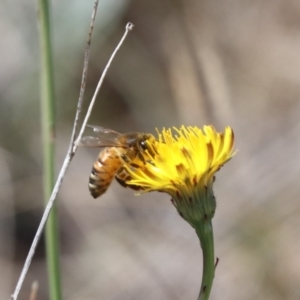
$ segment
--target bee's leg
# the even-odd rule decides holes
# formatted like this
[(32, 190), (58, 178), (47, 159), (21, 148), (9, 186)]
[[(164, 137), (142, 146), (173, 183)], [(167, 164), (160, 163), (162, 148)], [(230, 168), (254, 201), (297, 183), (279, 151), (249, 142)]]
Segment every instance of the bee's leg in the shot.
[(153, 146), (148, 148), (148, 150), (149, 154), (153, 157), (155, 157), (156, 154), (158, 154), (156, 147), (153, 145)]
[(126, 163), (130, 163), (130, 161), (129, 157), (124, 154), (121, 154), (121, 156), (122, 160), (126, 162)]
[(149, 164), (155, 165), (151, 159), (147, 159), (147, 161), (144, 156), (139, 152), (137, 155), (137, 156), (144, 164), (145, 165), (147, 163), (151, 163)]
[(118, 175), (116, 175), (115, 178), (120, 185), (124, 187), (129, 187), (134, 190), (141, 190), (143, 189), (139, 186), (135, 185), (128, 185), (126, 184), (126, 180), (128, 180), (131, 178), (120, 178), (120, 176)]
[(117, 176), (115, 176), (115, 178), (120, 185), (124, 187), (127, 187), (127, 185), (125, 181)]
[(131, 179), (131, 177), (126, 171), (123, 167), (121, 168), (120, 169), (115, 176), (115, 178), (120, 185), (124, 187), (127, 187), (126, 181)]
[(137, 156), (145, 165), (146, 162), (144, 156), (140, 153), (142, 152), (138, 152), (137, 155)]

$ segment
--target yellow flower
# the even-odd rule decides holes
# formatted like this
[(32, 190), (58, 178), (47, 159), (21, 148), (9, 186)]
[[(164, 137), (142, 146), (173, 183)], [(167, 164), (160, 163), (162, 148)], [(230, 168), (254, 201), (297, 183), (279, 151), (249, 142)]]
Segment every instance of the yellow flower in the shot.
[(179, 129), (174, 128), (178, 135), (173, 136), (171, 129), (163, 129), (156, 144), (148, 144), (148, 148), (154, 148), (154, 151), (146, 151), (144, 155), (146, 163), (145, 167), (132, 168), (130, 165), (127, 169), (133, 179), (126, 184), (132, 184), (139, 185), (147, 189), (148, 191), (157, 190), (166, 192), (172, 195), (180, 190), (183, 190), (190, 185), (194, 186), (197, 185), (206, 186), (212, 182), (214, 173), (226, 162), (233, 156), (233, 132), (230, 127), (226, 127), (224, 133), (217, 133), (212, 126), (204, 126), (203, 131), (197, 127), (185, 127), (183, 126)]
[(123, 168), (125, 173), (123, 178), (119, 178), (123, 185), (128, 186), (134, 189), (146, 191), (156, 191), (165, 192), (171, 195), (172, 201), (178, 212), (195, 230), (199, 238), (203, 255), (203, 270), (202, 281), (198, 300), (208, 300), (212, 287), (215, 271), (215, 263), (213, 233), (212, 220), (216, 207), (216, 203), (212, 188), (213, 186), (215, 172), (230, 159), (234, 154), (233, 150), (234, 136), (231, 127), (226, 127), (223, 133), (219, 133), (211, 126), (205, 126), (201, 129), (197, 127), (188, 127), (182, 126), (181, 128), (167, 129), (163, 129), (161, 133), (158, 132), (158, 139), (149, 139), (144, 141), (143, 150), (133, 161), (126, 162)]
[(199, 201), (203, 202), (209, 195), (213, 197), (212, 205), (206, 204), (203, 206), (213, 206), (203, 210), (201, 218), (213, 217), (215, 209), (215, 203), (212, 191), (212, 187), (215, 172), (233, 156), (233, 146), (234, 138), (232, 128), (226, 127), (223, 133), (217, 133), (213, 126), (205, 126), (201, 129), (197, 127), (188, 127), (182, 126), (180, 129), (174, 128), (174, 133), (169, 129), (163, 129), (156, 141), (147, 141), (147, 150), (142, 153), (143, 159), (137, 158), (133, 162), (125, 164), (124, 168), (129, 175), (126, 184), (136, 189), (138, 188), (147, 191), (156, 191), (165, 192), (171, 195), (174, 204), (178, 211), (187, 221), (195, 214), (194, 208), (195, 204), (200, 210)]

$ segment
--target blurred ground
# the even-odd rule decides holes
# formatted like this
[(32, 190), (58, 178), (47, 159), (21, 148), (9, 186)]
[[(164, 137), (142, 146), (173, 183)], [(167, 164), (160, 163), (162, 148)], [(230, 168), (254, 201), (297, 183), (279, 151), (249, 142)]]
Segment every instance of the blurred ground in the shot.
[[(86, 96), (88, 102), (108, 58), (124, 31), (125, 24), (130, 20), (135, 26), (112, 65), (97, 103), (90, 123), (122, 131), (138, 131), (155, 132), (154, 127), (213, 124), (221, 131), (227, 124), (235, 129), (237, 156), (218, 173), (215, 185), (218, 207), (214, 221), (216, 254), (220, 261), (217, 268), (211, 299), (273, 299), (299, 299), (300, 262), (296, 257), (300, 250), (299, 186), (300, 166), (300, 2), (295, 0), (279, 1), (230, 1), (102, 0), (100, 4), (94, 33)], [(102, 198), (95, 201), (89, 195), (87, 183), (92, 164), (98, 152), (90, 149), (79, 149), (66, 176), (58, 199), (62, 245), (61, 253), (64, 299), (103, 299), (107, 300), (162, 299), (196, 299), (201, 279), (202, 258), (197, 239), (192, 229), (182, 221), (170, 203), (168, 196), (154, 193), (138, 197), (114, 183), (112, 187)], [(35, 1), (1, 1), (0, 6), (1, 45), (0, 50), (0, 225), (0, 298), (7, 300), (14, 287), (42, 213), (42, 179), (39, 92), (39, 59)], [(57, 170), (59, 170), (67, 150), (79, 92), (83, 55), (93, 1), (56, 1), (52, 5), (53, 32), (55, 56), (57, 119)], [(28, 299), (31, 282), (38, 279), (40, 287), (38, 300), (47, 299), (47, 287), (43, 245), (40, 244), (19, 299)]]

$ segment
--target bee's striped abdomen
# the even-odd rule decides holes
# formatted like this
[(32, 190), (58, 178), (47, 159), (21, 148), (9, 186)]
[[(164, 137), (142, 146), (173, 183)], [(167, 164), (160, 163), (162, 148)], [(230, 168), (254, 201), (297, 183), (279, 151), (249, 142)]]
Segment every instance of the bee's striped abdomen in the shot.
[(92, 196), (96, 198), (100, 196), (105, 193), (112, 181), (115, 175), (122, 165), (122, 161), (116, 149), (116, 148), (111, 147), (107, 148), (100, 152), (96, 162), (94, 164), (90, 175), (89, 182), (89, 189)]

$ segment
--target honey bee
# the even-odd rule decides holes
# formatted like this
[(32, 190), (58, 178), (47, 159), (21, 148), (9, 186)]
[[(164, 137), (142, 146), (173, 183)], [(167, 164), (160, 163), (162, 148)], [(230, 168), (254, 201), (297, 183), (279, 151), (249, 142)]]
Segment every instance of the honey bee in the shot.
[(135, 132), (122, 134), (110, 129), (97, 126), (89, 126), (100, 136), (87, 136), (82, 138), (78, 146), (92, 147), (97, 148), (105, 147), (99, 154), (97, 159), (94, 164), (89, 179), (89, 188), (91, 195), (95, 198), (97, 198), (106, 192), (114, 177), (115, 177), (120, 184), (126, 187), (126, 176), (129, 176), (122, 171), (124, 171), (123, 167), (124, 163), (131, 163), (135, 158), (144, 163), (146, 162), (142, 154), (144, 150), (152, 151), (148, 146), (146, 141), (155, 142), (155, 137), (151, 134)]

